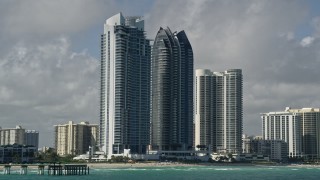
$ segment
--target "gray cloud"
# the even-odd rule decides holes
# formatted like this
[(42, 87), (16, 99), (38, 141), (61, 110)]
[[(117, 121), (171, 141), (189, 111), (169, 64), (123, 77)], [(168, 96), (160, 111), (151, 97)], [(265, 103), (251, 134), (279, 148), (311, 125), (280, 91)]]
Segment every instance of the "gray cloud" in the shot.
[(21, 42), (15, 45), (11, 52), (0, 58), (0, 85), (0, 103), (2, 114), (0, 121), (13, 128), (16, 124), (20, 124), (27, 128), (41, 130), (43, 134), (50, 134), (50, 136), (43, 136), (42, 142), (48, 142), (47, 137), (53, 143), (53, 125), (71, 120), (78, 122), (82, 120), (97, 123), (99, 106), (98, 102), (99, 80), (99, 62), (93, 58), (86, 52), (75, 53), (70, 50), (70, 41), (64, 37), (60, 37), (49, 42), (36, 45), (32, 45)]
[(114, 6), (112, 1), (101, 1), (95, 0), (91, 1), (81, 0), (72, 0), (64, 1), (66, 0), (44, 1), (38, 0), (30, 2), (31, 1), (23, 1), (11, 0), (9, 1), (2, 2), (1, 14), (4, 18), (1, 18), (2, 30), (7, 35), (17, 35), (36, 34), (46, 36), (53, 34), (65, 34), (71, 32), (78, 32), (90, 27), (98, 22), (103, 21), (104, 17), (104, 12)]
[[(53, 129), (52, 125), (72, 120), (78, 121), (87, 120), (94, 123), (98, 123), (99, 105), (99, 60), (93, 57), (92, 49), (99, 49), (99, 36), (98, 32), (102, 32), (104, 20), (120, 10), (126, 15), (145, 15), (148, 37), (154, 38), (160, 26), (168, 26), (174, 31), (185, 30), (192, 44), (194, 51), (196, 68), (209, 68), (215, 71), (222, 71), (229, 68), (242, 68), (244, 75), (244, 129), (247, 134), (261, 134), (260, 113), (271, 111), (282, 110), (285, 106), (300, 107), (320, 107), (319, 83), (320, 53), (320, 22), (319, 17), (311, 17), (308, 5), (302, 1), (294, 0), (278, 1), (274, 0), (264, 1), (244, 0), (240, 1), (226, 0), (159, 0), (151, 3), (147, 0), (135, 1), (88, 1), (82, 0), (72, 1), (16, 1), (0, 1), (0, 127), (13, 127), (18, 124), (30, 129), (41, 130), (41, 145), (53, 145)], [(312, 29), (311, 33), (301, 37), (299, 30), (301, 26), (307, 24)], [(79, 40), (97, 36), (95, 47)], [(88, 50), (73, 50), (77, 46)], [(89, 34), (93, 32), (98, 34)]]
[[(319, 51), (320, 46), (318, 37), (319, 33), (319, 17), (309, 18), (309, 9), (306, 3), (299, 1), (254, 1), (250, 0), (236, 1), (212, 1), (208, 0), (194, 1), (158, 1), (151, 13), (146, 17), (150, 32), (154, 32), (161, 26), (170, 26), (172, 30), (185, 30), (192, 44), (194, 51), (196, 68), (209, 68), (215, 71), (222, 71), (229, 68), (242, 68), (244, 75), (244, 132), (251, 134), (261, 134), (260, 113), (271, 111), (283, 110), (285, 106), (302, 107), (320, 107), (318, 88), (320, 88), (319, 81), (320, 56)], [(309, 24), (315, 32), (305, 37), (296, 37), (295, 34), (303, 24)]]

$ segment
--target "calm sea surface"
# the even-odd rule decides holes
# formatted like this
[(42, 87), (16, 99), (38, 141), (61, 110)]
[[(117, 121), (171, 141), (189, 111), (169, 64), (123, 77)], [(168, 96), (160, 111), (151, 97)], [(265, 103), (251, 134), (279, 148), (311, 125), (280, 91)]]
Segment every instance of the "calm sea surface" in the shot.
[(193, 166), (186, 167), (158, 167), (136, 168), (99, 169), (90, 169), (90, 175), (82, 176), (50, 176), (46, 175), (42, 176), (36, 175), (37, 171), (33, 170), (29, 171), (27, 175), (20, 175), (15, 171), (10, 175), (4, 175), (1, 171), (0, 179), (54, 179), (78, 180), (85, 179), (89, 180), (93, 179), (120, 180), (124, 179), (133, 180), (156, 180), (179, 179), (194, 180), (192, 179), (204, 180), (208, 179), (213, 180), (220, 179), (229, 180), (252, 180), (256, 179), (263, 180), (279, 179), (281, 180), (320, 179), (320, 167), (302, 167), (270, 166)]

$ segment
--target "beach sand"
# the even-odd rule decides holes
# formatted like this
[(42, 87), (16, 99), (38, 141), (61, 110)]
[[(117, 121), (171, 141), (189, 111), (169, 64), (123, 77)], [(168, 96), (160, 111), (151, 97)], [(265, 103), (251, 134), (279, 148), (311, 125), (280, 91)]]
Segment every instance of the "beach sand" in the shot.
[(201, 164), (188, 164), (172, 162), (167, 162), (159, 163), (156, 162), (152, 163), (88, 163), (87, 165), (91, 168), (99, 169), (102, 168), (135, 168), (152, 167), (170, 167), (187, 166), (201, 166)]

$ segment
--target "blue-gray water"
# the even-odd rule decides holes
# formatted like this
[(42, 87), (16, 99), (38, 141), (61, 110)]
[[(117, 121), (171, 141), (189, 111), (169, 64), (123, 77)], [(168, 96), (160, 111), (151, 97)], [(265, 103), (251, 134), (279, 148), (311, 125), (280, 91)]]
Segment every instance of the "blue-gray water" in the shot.
[(156, 180), (179, 179), (194, 180), (192, 179), (204, 180), (208, 179), (213, 180), (220, 179), (229, 180), (239, 180), (243, 179), (256, 180), (254, 179), (267, 180), (281, 179), (281, 180), (320, 179), (320, 167), (298, 167), (276, 166), (189, 166), (187, 167), (159, 167), (137, 168), (128, 168), (106, 169), (90, 169), (90, 175), (80, 176), (50, 176), (46, 175), (42, 176), (37, 175), (35, 170), (28, 172), (28, 175), (19, 175), (14, 172), (10, 175), (6, 175), (0, 174), (0, 179), (53, 179), (78, 180), (85, 179), (91, 180), (95, 179), (118, 180), (126, 179), (131, 180)]

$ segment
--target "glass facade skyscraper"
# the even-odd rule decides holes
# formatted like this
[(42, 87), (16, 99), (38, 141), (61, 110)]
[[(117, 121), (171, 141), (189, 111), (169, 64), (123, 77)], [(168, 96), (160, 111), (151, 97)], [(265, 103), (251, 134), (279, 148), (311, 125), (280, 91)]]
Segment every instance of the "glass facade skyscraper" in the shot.
[(151, 100), (152, 104), (151, 109), (151, 150), (186, 150), (192, 148), (193, 140), (193, 51), (190, 43), (184, 31), (180, 31), (179, 33), (172, 33), (169, 28), (166, 29), (160, 28), (155, 39), (152, 52), (151, 79)]
[(125, 17), (120, 13), (108, 18), (104, 26), (104, 32), (101, 38), (101, 78), (100, 113), (100, 147), (107, 155), (115, 154), (119, 154), (123, 153), (124, 149), (130, 149), (132, 153), (137, 153), (141, 154), (145, 153), (150, 141), (150, 72), (151, 50), (150, 42), (146, 38), (144, 30), (144, 21), (139, 17)]

